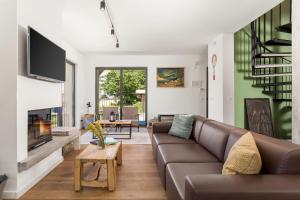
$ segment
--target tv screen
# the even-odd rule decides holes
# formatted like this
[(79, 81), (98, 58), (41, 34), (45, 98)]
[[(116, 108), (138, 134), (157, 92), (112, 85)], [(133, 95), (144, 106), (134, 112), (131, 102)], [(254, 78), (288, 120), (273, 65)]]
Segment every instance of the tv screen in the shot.
[(32, 28), (28, 26), (28, 75), (36, 78), (50, 81), (55, 82), (65, 82), (65, 74), (66, 54), (64, 50), (49, 40)]

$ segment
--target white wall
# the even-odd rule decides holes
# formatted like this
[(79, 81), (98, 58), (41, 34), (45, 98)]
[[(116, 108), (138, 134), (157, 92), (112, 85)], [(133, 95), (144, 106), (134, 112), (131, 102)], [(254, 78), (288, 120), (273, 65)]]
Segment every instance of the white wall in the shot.
[(17, 129), (16, 125), (17, 121), (16, 111), (17, 97), (17, 0), (0, 0), (0, 25), (1, 29), (0, 40), (0, 92), (1, 96), (0, 101), (0, 124), (1, 128), (0, 133), (0, 174), (6, 173), (9, 178), (5, 190), (8, 192), (16, 190), (17, 182), (17, 150), (16, 146), (17, 142)]
[(27, 52), (27, 27), (30, 26), (55, 43), (61, 46), (61, 41), (62, 37), (61, 32), (61, 4), (58, 0), (50, 1), (18, 0), (19, 47), (19, 62), (18, 85), (18, 139), (18, 162), (26, 158), (27, 158), (27, 133), (28, 111), (30, 110), (55, 107), (61, 106), (61, 84), (42, 81), (29, 78), (26, 75), (27, 62), (26, 58)]
[[(209, 87), (208, 96), (209, 101), (208, 106), (209, 113), (208, 116), (211, 120), (212, 119), (234, 125), (234, 38), (233, 34), (221, 34), (208, 44), (208, 65), (209, 69), (208, 82)], [(215, 67), (215, 80), (213, 80), (213, 72), (212, 57), (215, 53), (217, 57), (217, 63)]]
[[(205, 74), (207, 59), (206, 61), (207, 55), (200, 56), (198, 55), (90, 55), (88, 59), (88, 71), (86, 83), (86, 88), (88, 100), (91, 101), (93, 106), (95, 105), (95, 67), (148, 67), (148, 120), (160, 114), (194, 113), (195, 114), (206, 115), (205, 91), (200, 92), (200, 88), (193, 88), (191, 84), (192, 81), (202, 80), (204, 89), (205, 87)], [(156, 83), (156, 71), (157, 67), (185, 67), (185, 88), (157, 88)]]
[(293, 64), (293, 79), (292, 92), (293, 90), (292, 97), (292, 108), (293, 106), (292, 113), (292, 139), (294, 143), (300, 144), (300, 86), (300, 78), (299, 80), (300, 72), (300, 67), (299, 69), (300, 63), (300, 1), (298, 0), (293, 0), (292, 3), (293, 4), (292, 17), (293, 27), (292, 40)]
[[(223, 122), (223, 65), (223, 35), (220, 35), (212, 41), (208, 46), (208, 118)], [(215, 54), (217, 57), (217, 62), (215, 68), (215, 80), (213, 80), (213, 75), (212, 56)]]
[(234, 125), (235, 121), (234, 98), (234, 49), (234, 34), (223, 34), (223, 56), (224, 54), (223, 63), (223, 67), (224, 65), (223, 72), (223, 121), (228, 124)]
[[(19, 41), (19, 58), (18, 93), (18, 118), (19, 122), (18, 125), (18, 161), (25, 159), (27, 156), (27, 121), (28, 111), (30, 110), (55, 107), (60, 107), (62, 102), (61, 95), (62, 84), (43, 81), (33, 79), (26, 77), (26, 56), (27, 52), (26, 45), (27, 27), (30, 26), (52, 41), (66, 50), (67, 59), (76, 64), (76, 73), (78, 81), (76, 82), (79, 89), (76, 93), (78, 102), (76, 107), (78, 110), (77, 116), (78, 116), (81, 111), (79, 105), (82, 103), (83, 91), (81, 87), (84, 75), (83, 64), (84, 66), (84, 57), (65, 42), (63, 41), (62, 32), (62, 15), (63, 1), (55, 0), (50, 1), (48, 0), (18, 0), (18, 7)], [(77, 125), (79, 125), (80, 118), (76, 117)]]
[(37, 183), (45, 176), (53, 170), (59, 164), (63, 161), (62, 151), (62, 147), (54, 152), (45, 159), (33, 166), (28, 170), (22, 172), (18, 174), (18, 191), (15, 195), (14, 194), (15, 198), (18, 198), (22, 195)]
[(29, 25), (58, 45), (66, 50), (67, 59), (76, 64), (76, 121), (78, 127), (80, 122), (80, 114), (82, 114), (84, 109), (85, 95), (83, 83), (85, 79), (85, 57), (65, 42), (62, 36), (62, 15), (63, 1), (59, 0), (1, 0), (0, 5), (0, 25), (5, 31), (0, 34), (0, 55), (2, 55), (0, 61), (1, 72), (0, 77), (0, 87), (3, 98), (0, 98), (1, 113), (0, 114), (1, 130), (0, 134), (1, 138), (0, 143), (1, 148), (0, 155), (0, 173), (5, 173), (9, 176), (9, 180), (4, 192), (5, 198), (16, 198), (20, 196), (51, 169), (57, 165), (62, 159), (61, 151), (50, 156), (23, 173), (17, 173), (17, 162), (27, 158), (27, 119), (28, 111), (34, 109), (47, 108), (61, 106), (61, 84), (53, 83), (33, 79), (26, 77), (27, 37), (27, 26)]

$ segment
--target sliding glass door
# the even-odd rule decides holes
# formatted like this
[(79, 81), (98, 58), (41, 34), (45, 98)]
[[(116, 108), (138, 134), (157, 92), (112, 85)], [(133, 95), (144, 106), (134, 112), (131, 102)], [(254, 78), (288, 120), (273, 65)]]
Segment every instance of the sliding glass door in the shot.
[(66, 127), (70, 127), (75, 126), (75, 66), (73, 63), (67, 62), (66, 65), (66, 79), (64, 83), (63, 82), (62, 93), (62, 101), (63, 99), (62, 106), (62, 116), (63, 126)]
[(147, 68), (136, 68), (134, 67), (130, 68), (126, 67), (122, 68), (96, 68), (96, 113), (99, 119), (109, 119), (110, 114), (113, 112), (117, 117), (117, 119), (126, 120), (133, 120), (138, 121), (139, 125), (146, 125), (147, 107)]

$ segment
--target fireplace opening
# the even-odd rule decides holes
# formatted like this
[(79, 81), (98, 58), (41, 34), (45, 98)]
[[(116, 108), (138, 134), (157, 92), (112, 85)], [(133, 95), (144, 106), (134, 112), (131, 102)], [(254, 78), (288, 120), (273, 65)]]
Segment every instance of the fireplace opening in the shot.
[(40, 110), (33, 110), (28, 112), (28, 149), (29, 151), (35, 148), (52, 140), (51, 129), (51, 109), (42, 109)]

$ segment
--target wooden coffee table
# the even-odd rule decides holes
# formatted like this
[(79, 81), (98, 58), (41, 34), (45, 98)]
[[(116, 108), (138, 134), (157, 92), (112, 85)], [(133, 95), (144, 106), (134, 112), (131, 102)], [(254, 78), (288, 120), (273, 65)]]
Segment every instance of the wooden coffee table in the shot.
[(116, 139), (131, 139), (132, 135), (132, 121), (130, 120), (118, 120), (114, 121), (104, 120), (97, 120), (99, 121), (96, 121), (100, 123), (102, 127), (113, 126), (121, 126), (119, 127), (125, 126), (129, 126), (130, 130), (129, 128), (129, 134), (120, 134), (116, 133), (112, 134), (107, 134), (110, 135), (123, 135), (121, 136), (127, 135), (130, 137), (126, 138), (117, 138), (113, 137)]
[[(101, 151), (97, 145), (93, 145), (91, 144), (77, 156), (75, 160), (74, 179), (75, 191), (80, 191), (82, 186), (108, 188), (109, 191), (114, 191), (116, 186), (116, 166), (122, 164), (122, 143), (118, 142), (117, 144), (107, 146)], [(83, 167), (85, 163), (94, 163), (99, 164), (106, 165), (107, 171), (107, 176), (106, 180), (101, 180), (100, 176), (101, 172), (101, 167), (96, 173), (92, 172), (92, 173), (97, 174), (93, 180), (84, 180), (84, 171)]]

